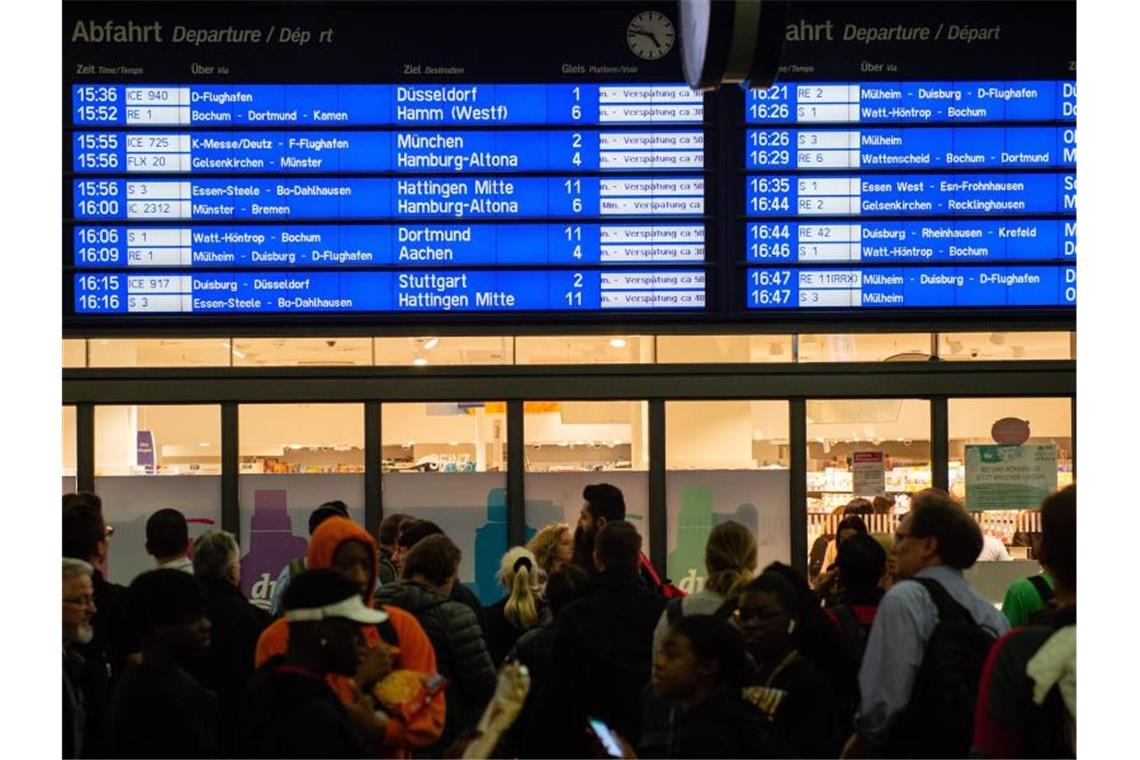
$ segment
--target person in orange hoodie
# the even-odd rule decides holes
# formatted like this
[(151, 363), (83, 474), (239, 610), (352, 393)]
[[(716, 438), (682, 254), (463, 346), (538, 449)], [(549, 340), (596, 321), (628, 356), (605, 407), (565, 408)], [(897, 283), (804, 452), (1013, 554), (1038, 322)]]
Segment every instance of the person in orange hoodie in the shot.
[[(427, 746), (440, 739), (445, 722), (445, 699), (440, 695), (430, 701), (427, 706), (408, 721), (399, 716), (372, 712), (360, 695), (392, 669), (400, 668), (436, 675), (436, 657), (431, 642), (414, 616), (398, 607), (383, 605), (397, 642), (385, 642), (377, 626), (362, 627), (368, 653), (355, 677), (328, 675), (329, 684), (344, 704), (369, 745), (381, 744), (380, 758), (408, 758), (415, 749)], [(324, 521), (311, 536), (307, 556), (307, 567), (331, 569), (359, 584), (364, 603), (371, 607), (378, 574), (378, 550), (375, 538), (349, 518), (333, 517)], [(288, 623), (279, 618), (260, 635), (255, 652), (255, 666), (259, 667), (268, 659), (285, 653), (288, 645)]]

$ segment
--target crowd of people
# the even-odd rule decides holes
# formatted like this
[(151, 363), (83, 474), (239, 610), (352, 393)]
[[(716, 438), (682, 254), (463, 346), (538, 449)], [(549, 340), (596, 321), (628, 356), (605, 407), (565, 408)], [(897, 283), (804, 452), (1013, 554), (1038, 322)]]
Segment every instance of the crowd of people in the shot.
[[(185, 518), (177, 510), (161, 509), (146, 521), (146, 549), (157, 565), (123, 588), (102, 575), (111, 542), (98, 495), (82, 492), (63, 496), (63, 756), (67, 758), (660, 757), (670, 758), (1075, 757), (1076, 742), (1076, 494), (1070, 485), (1042, 503), (1041, 575), (1014, 582), (1000, 611), (971, 587), (963, 574), (984, 550), (977, 521), (944, 490), (916, 492), (893, 537), (875, 536), (858, 517), (873, 504), (855, 499), (807, 575), (779, 561), (759, 568), (756, 536), (736, 521), (719, 523), (707, 536), (704, 588), (687, 596), (654, 572), (616, 486), (587, 486), (578, 524), (550, 524), (502, 556), (498, 576), (504, 596), (487, 608), (458, 578), (462, 551), (438, 524), (400, 514), (387, 515), (375, 537), (351, 519), (343, 502), (325, 503), (312, 512), (307, 553), (281, 569), (268, 613), (249, 603), (240, 590), (240, 553), (232, 534), (212, 530), (190, 541)], [(523, 672), (525, 700), (510, 710), (506, 679), (517, 685)]]

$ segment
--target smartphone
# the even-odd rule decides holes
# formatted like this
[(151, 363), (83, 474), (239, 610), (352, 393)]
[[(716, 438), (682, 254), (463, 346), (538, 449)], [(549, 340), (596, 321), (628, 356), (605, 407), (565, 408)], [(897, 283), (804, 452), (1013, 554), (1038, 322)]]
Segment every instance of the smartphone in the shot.
[(621, 758), (623, 755), (623, 751), (616, 735), (604, 722), (596, 718), (589, 718), (588, 723), (591, 730), (598, 739), (609, 756), (615, 758)]

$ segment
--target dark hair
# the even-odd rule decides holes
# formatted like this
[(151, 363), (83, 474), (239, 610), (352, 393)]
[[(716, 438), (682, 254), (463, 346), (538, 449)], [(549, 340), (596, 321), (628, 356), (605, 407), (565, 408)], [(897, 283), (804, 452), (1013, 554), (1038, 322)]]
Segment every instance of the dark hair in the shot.
[(73, 506), (80, 505), (85, 505), (92, 506), (101, 511), (102, 507), (101, 498), (96, 493), (89, 491), (80, 491), (76, 492), (62, 494), (62, 507), (66, 509)]
[(418, 574), (423, 576), (432, 584), (438, 586), (443, 584), (456, 573), (462, 556), (461, 551), (450, 538), (442, 534), (434, 534), (426, 537), (417, 542), (408, 553), (404, 561), (403, 578), (409, 579)]
[(875, 496), (872, 502), (873, 514), (889, 514), (896, 503), (895, 497), (889, 494), (884, 496)]
[[(62, 529), (63, 542), (62, 551), (63, 556), (87, 561), (98, 552), (98, 542), (105, 539), (106, 529), (99, 499), (93, 494), (65, 494), (63, 498)], [(86, 496), (95, 497), (89, 500)]]
[(756, 681), (756, 669), (748, 655), (740, 631), (725, 620), (711, 615), (689, 615), (681, 618), (671, 627), (671, 631), (686, 636), (698, 662), (716, 661), (720, 664), (719, 677), (721, 682), (738, 689)]
[(129, 587), (127, 600), (129, 617), (136, 631), (144, 634), (155, 627), (188, 624), (207, 614), (208, 605), (205, 594), (195, 577), (181, 570), (169, 569), (159, 569), (142, 573), (133, 580)]
[(910, 535), (919, 538), (933, 537), (937, 539), (937, 552), (943, 563), (951, 567), (963, 570), (973, 566), (983, 547), (983, 535), (977, 523), (958, 502), (951, 497), (930, 490), (914, 502), (910, 514)]
[[(778, 595), (781, 604), (799, 618), (799, 623), (791, 637), (795, 647), (802, 655), (812, 660), (828, 678), (842, 700), (853, 700), (857, 694), (857, 677), (858, 665), (838, 627), (833, 624), (820, 607), (818, 598), (799, 572), (787, 564), (774, 562), (767, 566), (758, 578), (745, 587), (744, 592), (752, 590), (773, 592)], [(787, 598), (790, 589), (791, 599)]]
[(585, 594), (590, 582), (590, 575), (581, 567), (575, 564), (568, 563), (550, 575), (545, 588), (545, 598), (553, 616), (557, 616), (567, 604)]
[(880, 543), (866, 533), (861, 533), (839, 544), (837, 561), (840, 584), (844, 589), (860, 591), (874, 589), (885, 571), (887, 555)]
[(843, 515), (869, 515), (874, 512), (872, 502), (862, 497), (855, 497), (848, 502), (843, 511)]
[(343, 501), (337, 500), (333, 500), (322, 504), (311, 513), (308, 522), (308, 531), (311, 536), (320, 524), (332, 517), (339, 517), (350, 518), (349, 512), (347, 506)]
[(397, 540), (397, 545), (402, 548), (409, 549), (425, 538), (434, 535), (442, 534), (445, 532), (436, 523), (426, 520), (416, 520), (411, 525), (407, 525), (403, 530), (399, 532)]
[(327, 606), (354, 597), (359, 597), (360, 589), (358, 585), (335, 571), (327, 569), (306, 569), (292, 579), (282, 599), (282, 606), (286, 611)]
[(754, 592), (774, 594), (781, 608), (789, 615), (797, 618), (801, 617), (802, 607), (799, 597), (792, 583), (781, 572), (776, 572), (769, 567), (757, 577), (744, 586), (741, 590), (741, 595)]
[(598, 532), (595, 541), (594, 549), (606, 570), (617, 568), (636, 570), (639, 564), (642, 539), (632, 524), (623, 520), (608, 521)]
[(615, 486), (606, 483), (587, 485), (582, 492), (583, 497), (588, 504), (591, 516), (596, 519), (600, 517), (610, 521), (625, 520), (626, 508), (622, 491)]
[(186, 553), (189, 541), (187, 522), (183, 514), (178, 510), (166, 508), (157, 511), (148, 518), (145, 526), (147, 550), (150, 554), (156, 557), (164, 557)]
[(854, 530), (859, 534), (867, 534), (868, 530), (865, 521), (857, 514), (847, 514), (838, 524), (836, 530), (836, 538), (837, 542), (840, 533), (845, 530)]
[(394, 544), (398, 533), (402, 523), (408, 520), (414, 519), (408, 515), (401, 513), (392, 513), (384, 517), (380, 524), (378, 533), (379, 543), (385, 546), (390, 546)]
[(1077, 587), (1077, 525), (1075, 485), (1070, 485), (1046, 498), (1043, 502), (1041, 508), (1042, 532), (1040, 560), (1054, 578), (1068, 589), (1074, 591)]

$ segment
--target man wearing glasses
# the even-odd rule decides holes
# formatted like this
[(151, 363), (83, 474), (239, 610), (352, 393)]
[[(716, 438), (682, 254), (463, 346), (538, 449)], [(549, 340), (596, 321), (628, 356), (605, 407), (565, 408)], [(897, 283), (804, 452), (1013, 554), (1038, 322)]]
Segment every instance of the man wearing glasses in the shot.
[(92, 566), (82, 560), (62, 558), (63, 710), (63, 758), (81, 758), (92, 749), (84, 739), (89, 730), (88, 723), (90, 678), (85, 675), (87, 660), (75, 650), (75, 644), (87, 644), (92, 640), (94, 633), (91, 622), (95, 612)]
[[(972, 700), (943, 700), (940, 715), (932, 715), (927, 697), (939, 677), (928, 675), (939, 665), (925, 663), (928, 648), (940, 623), (940, 610), (945, 608), (955, 629), (940, 628), (942, 641), (949, 635), (965, 637), (955, 640), (956, 651), (967, 651), (969, 659), (978, 648), (1007, 633), (1010, 627), (1003, 614), (970, 586), (962, 571), (974, 564), (983, 545), (982, 534), (975, 520), (945, 492), (930, 488), (914, 495), (910, 512), (902, 519), (897, 530), (893, 550), (899, 580), (883, 598), (872, 626), (859, 674), (860, 705), (855, 720), (856, 733), (847, 741), (843, 758), (895, 756), (924, 757), (965, 757), (972, 737)], [(959, 702), (970, 701), (965, 737), (957, 736)], [(978, 644), (973, 631), (982, 631), (990, 638)], [(965, 741), (962, 749), (945, 745)]]

